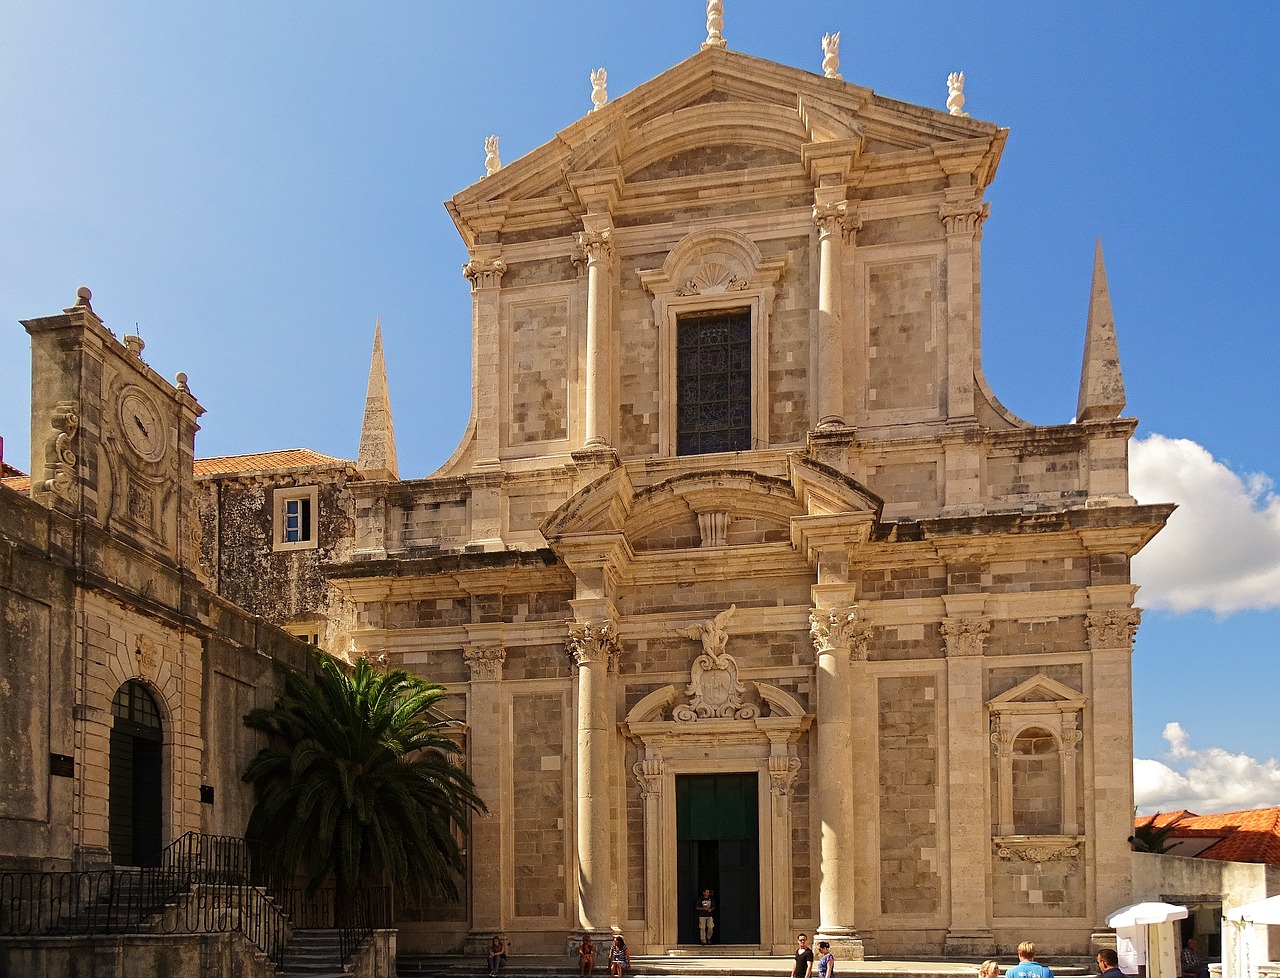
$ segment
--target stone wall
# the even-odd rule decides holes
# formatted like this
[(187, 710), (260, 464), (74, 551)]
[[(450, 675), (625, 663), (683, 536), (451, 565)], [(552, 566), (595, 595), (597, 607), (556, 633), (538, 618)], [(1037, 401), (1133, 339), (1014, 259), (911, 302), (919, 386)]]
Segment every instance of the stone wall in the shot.
[(520, 800), (511, 810), (514, 845), (515, 895), (514, 916), (562, 918), (566, 911), (566, 865), (568, 837), (565, 822), (567, 775), (563, 761), (565, 757), (565, 701), (561, 693), (517, 693), (512, 696), (513, 739), (521, 746), (512, 773), (513, 795)]

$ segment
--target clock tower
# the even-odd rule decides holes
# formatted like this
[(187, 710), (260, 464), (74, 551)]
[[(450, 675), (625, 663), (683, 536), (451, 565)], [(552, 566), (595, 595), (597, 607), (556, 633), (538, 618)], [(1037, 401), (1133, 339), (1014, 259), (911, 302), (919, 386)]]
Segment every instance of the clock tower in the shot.
[(32, 339), (31, 496), (45, 505), (129, 538), (153, 556), (198, 574), (198, 534), (193, 477), (194, 438), (203, 409), (191, 394), (181, 372), (172, 386), (142, 360), (143, 341), (134, 335), (119, 341), (92, 309), (90, 290), (80, 287), (75, 304), (60, 315), (23, 321)]

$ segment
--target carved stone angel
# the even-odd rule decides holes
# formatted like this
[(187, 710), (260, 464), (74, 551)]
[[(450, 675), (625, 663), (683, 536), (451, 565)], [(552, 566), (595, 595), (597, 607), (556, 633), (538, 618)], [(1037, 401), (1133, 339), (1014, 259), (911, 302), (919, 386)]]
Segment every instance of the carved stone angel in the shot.
[(673, 719), (686, 722), (707, 718), (751, 719), (759, 715), (758, 707), (743, 702), (742, 695), (747, 688), (738, 679), (736, 661), (725, 651), (728, 635), (725, 625), (737, 609), (735, 604), (710, 621), (677, 631), (681, 636), (701, 640), (704, 650), (694, 661), (691, 670), (690, 681), (685, 691), (690, 698), (689, 704), (676, 706), (672, 712)]

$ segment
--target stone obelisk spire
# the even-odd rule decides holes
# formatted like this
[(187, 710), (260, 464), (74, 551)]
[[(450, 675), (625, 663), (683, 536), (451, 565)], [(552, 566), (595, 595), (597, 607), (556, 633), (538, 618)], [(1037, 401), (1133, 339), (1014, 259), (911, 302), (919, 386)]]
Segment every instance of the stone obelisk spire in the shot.
[(366, 478), (377, 480), (398, 480), (398, 467), (391, 409), (387, 383), (381, 331), (379, 318), (375, 325), (375, 332), (367, 390), (365, 410), (356, 468), (364, 473)]
[(1118, 417), (1127, 403), (1120, 363), (1113, 315), (1106, 276), (1100, 239), (1096, 245), (1081, 382), (1076, 416), (1078, 421), (1104, 420)]

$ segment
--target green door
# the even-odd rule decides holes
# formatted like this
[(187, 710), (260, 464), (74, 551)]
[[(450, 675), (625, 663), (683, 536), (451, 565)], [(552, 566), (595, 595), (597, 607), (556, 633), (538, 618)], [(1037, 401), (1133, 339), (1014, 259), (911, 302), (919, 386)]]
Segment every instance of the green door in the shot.
[(676, 794), (678, 944), (699, 944), (696, 904), (704, 888), (712, 891), (716, 909), (712, 944), (747, 945), (760, 943), (759, 879), (758, 776), (755, 772), (702, 775), (680, 775), (675, 778)]

